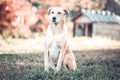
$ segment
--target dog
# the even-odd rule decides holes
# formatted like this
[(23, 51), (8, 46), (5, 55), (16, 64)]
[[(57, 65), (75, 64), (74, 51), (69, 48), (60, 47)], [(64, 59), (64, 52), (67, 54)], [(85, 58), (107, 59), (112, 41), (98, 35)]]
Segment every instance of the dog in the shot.
[(62, 8), (58, 7), (53, 7), (48, 10), (48, 14), (50, 21), (50, 23), (47, 29), (47, 31), (44, 42), (44, 47), (45, 45), (44, 52), (44, 69), (45, 71), (49, 71), (49, 67), (50, 68), (55, 71), (57, 72), (61, 70), (61, 67), (65, 69), (66, 70), (76, 70), (77, 68), (76, 64), (75, 57), (71, 49), (70, 48), (67, 36), (67, 27), (65, 25), (65, 19), (68, 14), (68, 11)]

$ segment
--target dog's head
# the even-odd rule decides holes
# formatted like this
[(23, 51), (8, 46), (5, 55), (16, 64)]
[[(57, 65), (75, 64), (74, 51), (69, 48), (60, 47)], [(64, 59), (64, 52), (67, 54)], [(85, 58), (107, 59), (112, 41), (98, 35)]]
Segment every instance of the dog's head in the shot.
[(62, 8), (58, 7), (53, 7), (48, 10), (48, 14), (50, 18), (50, 21), (55, 24), (57, 24), (63, 21), (64, 21), (64, 20), (66, 16), (67, 14), (68, 16), (68, 11)]

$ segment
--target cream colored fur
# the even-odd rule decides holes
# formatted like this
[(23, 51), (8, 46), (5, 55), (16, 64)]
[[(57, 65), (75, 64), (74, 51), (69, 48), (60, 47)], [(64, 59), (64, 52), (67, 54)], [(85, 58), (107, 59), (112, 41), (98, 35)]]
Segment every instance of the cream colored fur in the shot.
[(50, 19), (50, 23), (48, 27), (44, 42), (45, 42), (44, 57), (44, 69), (45, 71), (49, 71), (49, 67), (50, 68), (55, 71), (57, 72), (63, 68), (66, 70), (76, 70), (77, 68), (76, 64), (75, 57), (71, 49), (70, 48), (67, 36), (67, 26), (65, 26), (65, 19), (67, 12), (67, 11), (62, 8), (58, 7), (53, 7), (48, 10), (48, 14)]

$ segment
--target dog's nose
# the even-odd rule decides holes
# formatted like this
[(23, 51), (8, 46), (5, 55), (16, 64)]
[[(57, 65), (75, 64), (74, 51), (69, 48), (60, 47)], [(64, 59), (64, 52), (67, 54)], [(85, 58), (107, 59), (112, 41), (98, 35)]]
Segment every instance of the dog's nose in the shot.
[(52, 21), (56, 21), (56, 17), (51, 18), (54, 20)]

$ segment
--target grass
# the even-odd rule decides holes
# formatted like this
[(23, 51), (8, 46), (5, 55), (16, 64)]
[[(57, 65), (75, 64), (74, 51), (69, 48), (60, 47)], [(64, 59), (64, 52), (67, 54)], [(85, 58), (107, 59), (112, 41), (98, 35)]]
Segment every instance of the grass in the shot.
[(78, 69), (75, 71), (61, 71), (55, 75), (53, 71), (51, 71), (48, 73), (43, 70), (43, 54), (41, 53), (33, 53), (25, 54), (21, 53), (21, 54), (14, 53), (0, 54), (0, 80), (120, 80), (120, 50), (118, 49), (106, 49), (108, 50), (101, 49), (103, 50), (98, 50), (80, 51), (74, 51), (76, 58)]

